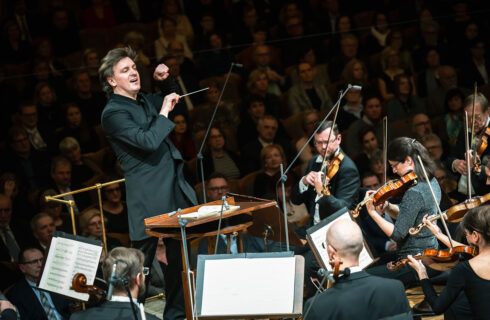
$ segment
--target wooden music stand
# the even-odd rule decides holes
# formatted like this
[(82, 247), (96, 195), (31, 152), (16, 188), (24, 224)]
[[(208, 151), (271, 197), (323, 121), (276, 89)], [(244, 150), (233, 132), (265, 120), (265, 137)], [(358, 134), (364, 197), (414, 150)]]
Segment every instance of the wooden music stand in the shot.
[[(221, 229), (220, 234), (226, 234), (252, 227), (257, 221), (257, 225), (264, 222), (257, 217), (274, 216), (271, 220), (277, 223), (281, 220), (276, 217), (280, 217), (277, 203), (273, 201), (237, 195), (234, 195), (226, 200), (230, 206), (236, 205), (240, 207), (238, 210), (227, 213), (223, 213), (223, 221), (228, 221), (229, 227), (225, 227)], [(192, 319), (192, 315), (190, 302), (190, 298), (185, 271), (187, 267), (184, 258), (184, 249), (180, 229), (179, 218), (178, 214), (166, 213), (161, 215), (145, 219), (146, 233), (152, 236), (181, 240), (181, 246), (183, 265), (183, 281), (184, 295), (186, 306), (186, 315), (188, 319)], [(216, 231), (219, 217), (213, 217), (196, 220), (189, 220), (185, 227), (187, 239), (193, 239), (211, 235)], [(186, 208), (181, 210), (182, 218), (185, 219), (185, 214), (196, 212), (200, 207), (210, 205), (221, 205), (223, 201), (219, 200), (202, 205)], [(262, 236), (263, 224), (258, 231), (250, 234), (260, 237)]]

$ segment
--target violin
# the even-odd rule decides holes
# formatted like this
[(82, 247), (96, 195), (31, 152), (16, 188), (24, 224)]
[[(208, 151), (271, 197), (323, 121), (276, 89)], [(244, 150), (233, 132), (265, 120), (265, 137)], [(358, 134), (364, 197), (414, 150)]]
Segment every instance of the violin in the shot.
[(323, 164), (321, 171), (325, 173), (325, 177), (324, 182), (321, 186), (319, 185), (315, 185), (316, 192), (319, 195), (329, 196), (331, 193), (329, 189), (328, 183), (337, 173), (339, 169), (340, 164), (345, 157), (343, 153), (339, 152), (337, 155), (333, 156), (331, 160), (326, 162), (324, 167)]
[[(428, 262), (427, 264), (433, 269), (441, 271), (448, 270), (452, 268), (456, 263), (462, 260), (467, 260), (472, 258), (478, 254), (478, 248), (469, 246), (457, 246), (450, 249), (444, 250), (430, 249), (426, 249), (422, 255), (412, 257), (417, 260), (424, 260)], [(409, 262), (408, 258), (407, 258), (396, 261), (393, 261), (387, 264), (388, 269), (391, 271), (396, 271), (405, 266)]]
[(101, 302), (106, 296), (106, 291), (94, 285), (87, 285), (87, 279), (85, 275), (81, 273), (76, 273), (73, 278), (72, 283), (72, 287), (70, 288), (77, 292), (82, 293), (88, 293), (91, 297), (95, 297), (95, 298), (97, 302)]
[(473, 170), (477, 173), (481, 172), (481, 168), (480, 161), (476, 160), (477, 159), (481, 159), (482, 156), (488, 146), (488, 143), (490, 135), (490, 127), (487, 127), (483, 133), (481, 134), (480, 138), (476, 147), (476, 152), (477, 158), (475, 158), (476, 163)]
[(414, 172), (410, 172), (396, 180), (389, 181), (378, 189), (377, 191), (370, 196), (359, 203), (356, 207), (351, 213), (354, 218), (358, 217), (361, 207), (365, 204), (372, 199), (375, 206), (377, 206), (383, 203), (387, 200), (393, 197), (398, 196), (404, 193), (411, 187), (417, 183), (417, 177)]
[[(443, 213), (444, 219), (450, 223), (457, 223), (461, 221), (466, 213), (466, 212), (487, 202), (490, 198), (490, 193), (483, 196), (479, 196), (468, 199), (461, 203), (453, 206), (444, 212)], [(409, 228), (409, 234), (414, 235), (418, 234), (426, 225), (426, 222), (424, 222), (415, 227)], [(429, 216), (426, 220), (430, 221), (434, 221), (441, 218), (439, 214)]]

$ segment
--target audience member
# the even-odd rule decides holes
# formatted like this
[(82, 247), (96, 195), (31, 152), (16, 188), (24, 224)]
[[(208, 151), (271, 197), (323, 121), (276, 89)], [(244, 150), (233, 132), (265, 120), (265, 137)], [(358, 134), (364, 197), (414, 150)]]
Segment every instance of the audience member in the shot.
[(363, 50), (364, 55), (369, 56), (382, 51), (387, 45), (387, 38), (391, 32), (388, 21), (387, 16), (382, 12), (376, 12), (373, 17), (373, 22), (371, 27), (369, 33), (364, 41)]
[(79, 143), (75, 138), (71, 137), (66, 137), (59, 143), (59, 148), (61, 155), (68, 159), (71, 163), (72, 170), (71, 173), (71, 179), (73, 184), (77, 186), (89, 186), (96, 182), (96, 179), (101, 176), (103, 172), (95, 162), (85, 155), (82, 155)]
[(400, 74), (394, 77), (394, 97), (388, 101), (386, 106), (388, 119), (392, 124), (398, 120), (404, 119), (418, 113), (426, 113), (426, 108), (424, 100), (414, 94), (413, 84), (410, 77), (404, 74)]
[(106, 2), (99, 0), (91, 0), (91, 6), (90, 6), (82, 11), (81, 16), (82, 24), (84, 28), (107, 28), (109, 29), (115, 26), (116, 23), (114, 13), (112, 9), (111, 5)]
[(281, 114), (278, 95), (275, 93), (273, 93), (275, 84), (271, 83), (266, 72), (258, 69), (252, 71), (249, 75), (247, 83), (247, 89), (249, 94), (256, 97), (249, 99), (249, 104), (258, 97), (260, 97), (262, 103), (265, 107), (266, 113), (279, 117)]
[(56, 230), (68, 233), (73, 233), (72, 222), (70, 216), (66, 214), (62, 215), (62, 205), (60, 202), (52, 201), (47, 201), (45, 196), (56, 196), (57, 194), (55, 190), (51, 189), (48, 189), (42, 192), (40, 197), (39, 204), (40, 211), (48, 214), (53, 220)]
[(428, 93), (427, 100), (427, 108), (430, 116), (442, 115), (445, 112), (444, 105), (446, 95), (449, 90), (452, 89), (458, 88), (458, 78), (457, 73), (454, 67), (446, 65), (438, 67), (438, 83), (439, 85), (437, 89), (433, 91)]
[(62, 127), (63, 120), (61, 114), (61, 109), (55, 92), (53, 88), (49, 83), (45, 82), (39, 82), (35, 88), (34, 102), (37, 107), (38, 117), (38, 121), (42, 128), (46, 128), (49, 132), (49, 134), (54, 134), (56, 128)]
[(228, 179), (222, 174), (218, 172), (213, 172), (208, 178), (206, 184), (206, 197), (208, 202), (220, 200), (231, 190), (228, 183)]
[(12, 262), (17, 261), (20, 250), (22, 248), (29, 244), (29, 240), (28, 233), (24, 224), (12, 221), (12, 203), (9, 197), (5, 196), (4, 194), (0, 194), (0, 261)]
[(297, 69), (300, 80), (300, 84), (293, 85), (288, 92), (288, 103), (291, 115), (309, 110), (327, 111), (331, 106), (333, 104), (324, 85), (316, 84), (314, 82), (314, 72), (309, 62), (301, 62), (297, 65)]
[[(395, 76), (406, 74), (406, 71), (400, 67), (400, 61), (399, 52), (393, 49), (387, 50), (389, 51), (384, 51), (382, 59), (385, 66), (382, 71), (378, 78), (378, 85), (380, 94), (384, 101), (387, 101), (395, 97)], [(413, 79), (410, 77), (409, 79), (413, 89)]]
[(186, 14), (184, 14), (180, 6), (182, 2), (175, 0), (163, 0), (162, 12), (164, 17), (168, 17), (175, 20), (176, 24), (175, 28), (177, 34), (184, 35), (188, 43), (191, 44), (194, 42), (194, 33), (193, 28)]
[[(302, 126), (304, 134), (295, 144), (296, 152), (299, 152), (311, 136), (312, 136), (320, 121), (318, 113), (319, 112), (313, 111), (304, 112)], [(309, 161), (317, 152), (311, 140), (309, 144), (303, 150), (299, 157), (299, 163), (302, 169), (301, 172), (305, 172), (307, 166)]]
[(33, 236), (36, 240), (36, 247), (46, 254), (46, 251), (49, 246), (53, 236), (56, 229), (53, 218), (49, 214), (42, 212), (37, 214), (31, 219), (30, 224)]
[(70, 315), (69, 303), (69, 299), (61, 295), (38, 289), (37, 285), (40, 279), (43, 266), (44, 255), (42, 251), (36, 248), (29, 247), (20, 251), (19, 258), (19, 267), (24, 277), (13, 287), (9, 291), (7, 295), (8, 299), (16, 306), (20, 314), (21, 319), (68, 319)]
[(64, 108), (64, 125), (61, 129), (57, 130), (57, 136), (59, 141), (66, 137), (73, 137), (79, 142), (81, 151), (83, 153), (94, 152), (100, 149), (100, 144), (99, 139), (95, 131), (85, 120), (78, 106), (72, 103), (67, 103)]
[[(89, 238), (101, 241), (103, 245), (103, 232), (101, 219), (100, 212), (98, 208), (91, 208), (82, 212), (78, 217), (81, 235)], [(112, 250), (113, 248), (122, 246), (121, 242), (117, 239), (107, 235), (107, 229), (105, 235), (107, 246), (107, 250)], [(107, 220), (105, 216), (103, 220)]]
[(50, 125), (49, 123), (44, 123), (43, 126), (39, 124), (38, 119), (38, 109), (34, 102), (30, 101), (25, 101), (20, 104), (19, 111), (20, 123), (28, 135), (29, 141), (33, 150), (38, 151), (48, 151), (48, 147), (52, 154), (56, 148), (53, 145), (54, 136), (52, 135), (46, 127)]
[(0, 294), (0, 319), (7, 320), (16, 320), (21, 317), (18, 313), (17, 308), (11, 303), (7, 299), (1, 292)]
[(481, 38), (476, 38), (470, 42), (470, 55), (466, 60), (465, 58), (466, 62), (461, 69), (461, 84), (463, 87), (472, 89), (475, 83), (479, 86), (489, 84), (490, 78), (490, 65), (486, 56), (485, 50), (486, 42)]
[[(312, 46), (304, 46), (299, 53), (299, 63), (305, 62), (310, 64), (312, 70), (313, 80), (313, 84), (321, 86), (325, 86), (331, 82), (328, 75), (328, 69), (326, 64), (318, 64), (316, 54)], [(301, 84), (302, 81), (299, 75), (298, 68), (292, 68), (292, 69), (289, 75), (291, 79), (291, 84), (296, 85)]]
[(272, 144), (263, 147), (260, 153), (262, 172), (257, 175), (254, 182), (254, 196), (262, 198), (275, 199), (275, 194), (277, 182), (280, 177), (280, 164), (283, 163), (283, 168), (287, 167), (285, 155), (280, 145)]
[(414, 114), (412, 118), (412, 130), (411, 128), (413, 138), (419, 140), (424, 136), (432, 133), (432, 126), (430, 118), (425, 114), (423, 113), (417, 113), (419, 114)]
[(0, 56), (3, 63), (10, 64), (16, 64), (25, 63), (31, 60), (33, 56), (33, 50), (28, 40), (22, 38), (22, 36), (18, 22), (14, 20), (8, 20), (3, 26), (2, 39), (1, 41), (3, 50)]
[(93, 92), (102, 92), (102, 86), (101, 86), (98, 74), (98, 70), (100, 62), (99, 55), (97, 51), (93, 48), (86, 48), (83, 52), (82, 57), (82, 61), (81, 66), (88, 72)]
[(275, 95), (279, 96), (281, 93), (286, 80), (281, 73), (279, 69), (278, 61), (273, 61), (271, 57), (271, 50), (269, 45), (259, 45), (255, 47), (254, 55), (254, 59), (255, 65), (251, 68), (257, 69), (265, 73), (267, 77), (268, 81), (268, 92)]
[(187, 39), (185, 35), (178, 33), (177, 28), (177, 23), (175, 19), (168, 17), (164, 16), (158, 20), (158, 28), (159, 38), (154, 41), (155, 54), (157, 61), (161, 59), (168, 54), (167, 48), (170, 41), (175, 40), (179, 41), (183, 44), (184, 48), (184, 55), (190, 59), (193, 59), (193, 55), (187, 43)]
[(341, 103), (337, 116), (337, 123), (340, 131), (342, 132), (346, 130), (356, 121), (361, 119), (363, 111), (363, 103), (360, 89), (351, 88), (345, 95)]
[[(204, 178), (207, 179), (214, 172), (219, 172), (229, 180), (241, 178), (241, 172), (239, 168), (240, 162), (240, 158), (233, 152), (226, 148), (226, 140), (225, 135), (221, 128), (217, 126), (212, 126), (209, 132), (207, 143), (207, 148), (203, 156), (203, 160)], [(197, 175), (200, 179), (201, 175), (200, 163), (198, 163), (198, 170)]]
[[(390, 50), (394, 50), (399, 53), (399, 64), (402, 69), (406, 70), (409, 74), (413, 74), (414, 70), (412, 59), (411, 52), (406, 49), (403, 34), (401, 30), (392, 30), (386, 38), (386, 46), (383, 50), (381, 54)], [(383, 70), (386, 66), (385, 61), (382, 60), (380, 66)]]
[(346, 34), (342, 35), (340, 43), (341, 52), (336, 56), (332, 57), (329, 64), (329, 76), (331, 81), (334, 82), (338, 81), (343, 70), (348, 62), (352, 59), (358, 58), (358, 50), (359, 42), (357, 37), (351, 33)]
[(246, 102), (246, 107), (242, 113), (240, 123), (237, 129), (237, 136), (238, 144), (240, 148), (244, 146), (248, 143), (252, 141), (256, 138), (258, 134), (256, 129), (258, 121), (261, 118), (266, 114), (266, 110), (263, 98), (257, 95), (251, 95)]
[(106, 103), (106, 99), (103, 93), (93, 91), (91, 81), (88, 72), (83, 70), (76, 73), (73, 77), (74, 90), (74, 94), (73, 101), (77, 104), (81, 111), (84, 119), (86, 120), (89, 125), (95, 126), (100, 124), (100, 119), (102, 111)]
[(260, 156), (262, 148), (271, 144), (278, 144), (282, 147), (287, 159), (290, 154), (290, 150), (289, 141), (277, 136), (278, 126), (278, 122), (275, 117), (266, 115), (258, 120), (256, 131), (258, 132), (258, 137), (245, 145), (241, 151), (242, 165), (241, 171), (243, 175), (259, 170), (261, 166), (260, 163)]
[(359, 146), (358, 152), (354, 156), (354, 160), (357, 167), (361, 176), (366, 172), (370, 170), (370, 165), (371, 159), (373, 154), (379, 150), (378, 138), (373, 127), (366, 126), (359, 131), (357, 136), (359, 140), (358, 142)]
[(53, 54), (57, 57), (63, 57), (80, 50), (81, 46), (79, 35), (77, 31), (78, 27), (76, 24), (77, 19), (66, 9), (62, 7), (57, 7), (52, 13), (48, 33), (53, 46)]
[(438, 79), (440, 76), (440, 69), (441, 65), (439, 52), (434, 48), (429, 48), (425, 54), (424, 69), (419, 73), (418, 78), (418, 92), (421, 97), (426, 97), (431, 93), (439, 89), (439, 84)]
[[(129, 233), (128, 218), (128, 211), (127, 207), (126, 202), (122, 200), (122, 188), (123, 184), (119, 183), (115, 183), (104, 187), (102, 194), (103, 196), (103, 211), (105, 219), (107, 219), (106, 230), (107, 232), (118, 233)], [(104, 184), (105, 183), (116, 180), (116, 178), (110, 176), (104, 180)]]
[(197, 152), (194, 140), (187, 123), (187, 120), (185, 116), (181, 114), (176, 114), (170, 119), (174, 122), (175, 126), (169, 137), (170, 139), (181, 154), (184, 160), (188, 161), (196, 157)]
[(463, 120), (464, 122), (463, 113), (463, 102), (465, 98), (463, 93), (460, 89), (454, 88), (456, 89), (451, 89), (447, 92), (444, 104), (445, 112), (441, 127), (441, 136), (444, 137), (447, 142), (451, 147), (456, 144), (457, 138), (460, 132), (463, 128)]

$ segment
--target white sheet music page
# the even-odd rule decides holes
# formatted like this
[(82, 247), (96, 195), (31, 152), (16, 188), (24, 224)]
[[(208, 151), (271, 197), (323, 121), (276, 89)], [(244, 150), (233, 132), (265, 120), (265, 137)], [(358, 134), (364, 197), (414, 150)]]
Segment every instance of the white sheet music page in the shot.
[[(341, 219), (345, 219), (352, 220), (350, 215), (348, 211), (346, 212), (333, 221), (329, 223), (321, 228), (315, 231), (314, 233), (310, 234), (311, 239), (319, 254), (321, 258), (325, 268), (332, 271), (332, 268), (329, 263), (329, 257), (327, 252), (323, 245), (326, 240), (326, 234), (332, 223), (336, 221)], [(364, 245), (359, 257), (359, 265), (362, 269), (367, 266), (373, 262), (373, 260), (365, 246)]]
[(295, 257), (279, 258), (243, 258), (215, 260), (209, 260), (205, 262), (201, 316), (219, 315), (245, 315), (288, 314), (293, 312), (294, 295)]
[(73, 276), (77, 273), (83, 273), (87, 279), (87, 284), (93, 284), (102, 250), (101, 246), (91, 244), (62, 237), (53, 237), (43, 273), (38, 288), (64, 295), (84, 301), (88, 301), (89, 295), (85, 293), (78, 293), (71, 289)]

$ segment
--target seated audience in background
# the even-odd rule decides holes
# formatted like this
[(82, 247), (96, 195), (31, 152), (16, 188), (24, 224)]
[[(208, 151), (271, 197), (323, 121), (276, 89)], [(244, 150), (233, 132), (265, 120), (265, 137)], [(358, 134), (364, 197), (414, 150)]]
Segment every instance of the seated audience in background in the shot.
[(426, 108), (424, 100), (414, 94), (414, 88), (412, 83), (410, 77), (404, 74), (395, 75), (393, 86), (394, 90), (394, 97), (388, 101), (386, 105), (388, 120), (391, 124), (399, 120), (406, 118), (418, 113), (426, 113)]
[(0, 193), (0, 261), (9, 262), (17, 261), (19, 252), (21, 248), (29, 244), (33, 240), (29, 237), (29, 233), (24, 224), (12, 221), (12, 204), (10, 198)]
[(418, 140), (419, 140), (424, 136), (432, 133), (432, 126), (430, 118), (425, 114), (423, 113), (417, 113), (419, 114), (414, 114), (412, 118), (412, 126), (411, 124), (412, 137)]
[(445, 113), (442, 122), (441, 131), (441, 137), (445, 137), (445, 139), (449, 145), (451, 147), (455, 146), (458, 136), (460, 132), (463, 128), (464, 117), (463, 110), (463, 102), (465, 98), (463, 93), (460, 89), (456, 88), (448, 90), (445, 99), (444, 105)]
[(439, 89), (439, 84), (438, 80), (441, 66), (440, 61), (440, 57), (439, 53), (436, 48), (429, 48), (425, 54), (425, 69), (419, 73), (418, 78), (418, 92), (421, 97), (427, 97), (429, 93), (433, 92)]
[(176, 23), (176, 33), (179, 34), (184, 35), (189, 43), (192, 44), (194, 41), (194, 33), (193, 28), (186, 14), (185, 14), (180, 6), (181, 2), (174, 0), (164, 0), (162, 6), (162, 12), (164, 17), (168, 17), (174, 19)]
[(257, 175), (254, 182), (254, 196), (262, 198), (275, 199), (276, 184), (280, 177), (280, 165), (282, 162), (284, 170), (287, 166), (286, 159), (281, 146), (276, 144), (271, 144), (263, 147), (260, 153), (262, 172)]
[[(321, 86), (325, 86), (330, 83), (327, 66), (326, 64), (317, 64), (317, 58), (315, 52), (311, 46), (304, 46), (299, 53), (299, 63), (306, 62), (310, 64), (312, 70), (313, 78), (313, 84)], [(296, 85), (301, 83), (301, 79), (299, 75), (298, 68), (292, 68), (289, 75), (292, 84)]]
[(40, 279), (43, 266), (43, 261), (44, 255), (42, 251), (36, 248), (31, 247), (27, 247), (20, 252), (19, 257), (19, 267), (24, 277), (11, 288), (7, 295), (8, 299), (16, 306), (19, 312), (21, 319), (68, 319), (70, 316), (69, 304), (70, 300), (64, 296), (37, 289), (37, 284)]
[(366, 36), (362, 50), (364, 55), (369, 56), (381, 52), (387, 45), (387, 39), (391, 32), (388, 21), (387, 17), (384, 13), (380, 12), (376, 12), (374, 15), (371, 28), (369, 34)]
[(31, 101), (25, 101), (21, 103), (19, 109), (19, 113), (20, 123), (27, 133), (32, 148), (37, 151), (48, 151), (48, 147), (50, 152), (51, 153), (55, 153), (56, 149), (53, 145), (53, 141), (54, 137), (50, 129), (46, 128), (51, 124), (47, 123), (43, 126), (38, 123), (38, 110), (36, 105)]
[[(103, 211), (105, 219), (107, 219), (106, 230), (107, 232), (116, 233), (129, 233), (127, 204), (122, 199), (122, 190), (123, 184), (117, 183), (105, 186), (102, 191), (103, 203)], [(103, 181), (105, 183), (116, 180), (116, 177), (109, 177)]]
[[(260, 97), (265, 107), (266, 113), (279, 117), (281, 114), (278, 95), (269, 91), (270, 83), (267, 73), (264, 70), (256, 69), (250, 73), (248, 78), (247, 85), (247, 90), (251, 97)], [(252, 102), (249, 98), (249, 103), (253, 103)]]
[(267, 92), (279, 96), (285, 83), (285, 77), (281, 73), (278, 67), (279, 61), (273, 61), (271, 57), (271, 51), (270, 46), (263, 44), (265, 45), (259, 45), (255, 47), (254, 56), (254, 60), (255, 64), (251, 69), (259, 70), (265, 73), (268, 80)]
[(167, 48), (170, 41), (174, 40), (178, 40), (183, 44), (184, 48), (184, 55), (190, 59), (193, 60), (193, 55), (187, 43), (187, 40), (185, 35), (178, 33), (176, 26), (177, 22), (173, 18), (167, 17), (163, 17), (158, 20), (158, 26), (159, 38), (154, 41), (155, 53), (156, 59), (157, 61), (161, 59), (168, 54)]
[[(299, 228), (304, 226), (310, 219), (310, 214), (309, 216), (308, 210), (305, 204), (303, 203), (296, 205), (291, 200), (291, 194), (293, 186), (298, 182), (296, 177), (293, 174), (287, 173), (288, 178), (286, 181), (284, 186), (285, 190), (285, 195), (287, 215), (287, 222), (292, 223), (295, 228)], [(273, 198), (277, 201), (280, 209), (283, 213), (283, 201), (282, 184), (278, 183), (276, 189), (276, 193)], [(278, 175), (277, 179), (281, 178)]]
[(289, 140), (277, 136), (278, 122), (276, 118), (267, 115), (259, 119), (256, 130), (258, 133), (258, 137), (243, 146), (241, 150), (241, 156), (242, 162), (241, 171), (243, 175), (259, 170), (261, 168), (260, 153), (263, 147), (272, 144), (278, 144), (282, 147), (287, 159), (290, 154), (290, 145)]
[(482, 38), (476, 38), (470, 42), (470, 56), (466, 59), (466, 63), (461, 69), (461, 86), (472, 89), (475, 82), (479, 86), (489, 84), (490, 80), (490, 64), (486, 56), (486, 41)]
[(333, 56), (329, 63), (329, 77), (332, 82), (336, 82), (340, 80), (340, 76), (346, 65), (350, 60), (358, 58), (358, 54), (359, 42), (358, 38), (352, 33), (346, 33), (342, 34), (340, 42), (340, 53), (335, 56)]
[(363, 109), (363, 103), (361, 93), (361, 91), (356, 89), (352, 88), (345, 94), (344, 98), (341, 102), (341, 106), (339, 109), (337, 117), (337, 123), (340, 131), (342, 132), (348, 129), (351, 124), (357, 120), (360, 120), (362, 115)]
[(345, 144), (343, 148), (350, 156), (355, 157), (357, 154), (362, 152), (362, 139), (360, 139), (360, 135), (363, 130), (368, 127), (371, 127), (375, 129), (375, 135), (379, 141), (382, 141), (383, 132), (382, 134), (383, 127), (382, 122), (382, 106), (379, 97), (375, 95), (367, 95), (364, 100), (364, 105), (361, 119), (356, 120), (349, 126)]
[[(400, 61), (399, 52), (393, 49), (384, 52), (382, 59), (384, 62), (385, 66), (378, 78), (378, 85), (380, 94), (384, 101), (387, 101), (395, 97), (396, 88), (395, 81), (395, 77), (403, 74), (407, 74), (407, 71), (400, 67)], [(413, 79), (409, 77), (412, 86), (413, 88)]]
[(371, 159), (374, 153), (379, 151), (379, 145), (377, 136), (376, 136), (374, 128), (370, 127), (365, 127), (358, 133), (358, 137), (360, 145), (359, 152), (355, 156), (354, 161), (358, 169), (361, 176), (367, 171), (371, 171), (370, 166)]
[[(207, 179), (214, 172), (219, 172), (225, 176), (229, 180), (241, 178), (241, 172), (239, 167), (240, 163), (240, 158), (234, 152), (227, 150), (225, 134), (219, 126), (212, 126), (209, 132), (208, 139), (206, 142), (207, 149), (206, 147), (203, 157), (204, 178)], [(199, 181), (201, 177), (200, 163), (198, 160), (198, 169), (197, 176)]]
[(79, 142), (81, 151), (83, 153), (94, 152), (100, 149), (100, 144), (99, 139), (95, 131), (84, 119), (79, 107), (72, 103), (70, 103), (64, 106), (64, 124), (62, 128), (57, 131), (58, 141), (60, 141), (66, 137), (73, 137)]
[[(114, 262), (116, 266), (115, 276), (122, 277), (128, 282), (129, 289), (125, 288), (125, 286), (119, 283), (114, 285), (113, 299), (93, 308), (73, 314), (70, 319), (74, 320), (103, 318), (109, 320), (115, 319), (131, 318), (133, 313), (132, 308), (136, 308), (136, 313), (141, 315), (144, 311), (142, 304), (132, 302), (143, 296), (144, 298), (146, 289), (145, 282), (149, 270), (143, 267), (144, 257), (143, 253), (137, 249), (131, 248), (117, 247), (110, 251), (107, 257), (102, 264), (102, 269), (105, 281), (108, 281), (112, 273)], [(143, 313), (147, 320), (156, 320), (159, 318), (147, 313)], [(127, 289), (130, 292), (132, 301), (129, 299)]]
[(51, 85), (47, 82), (41, 82), (36, 85), (35, 90), (34, 102), (37, 107), (37, 115), (38, 121), (42, 128), (48, 130), (49, 134), (54, 134), (56, 128), (60, 127), (63, 123), (61, 108), (58, 101), (56, 93)]
[(373, 86), (368, 76), (368, 71), (365, 64), (361, 60), (355, 59), (351, 59), (345, 66), (341, 74), (340, 81), (340, 85), (337, 91), (344, 90), (349, 84), (362, 86), (362, 91), (364, 92), (373, 90)]
[[(197, 131), (207, 129), (208, 126), (219, 99), (221, 89), (217, 81), (211, 80), (202, 81), (201, 86), (209, 89), (204, 92), (205, 102), (197, 106), (193, 113), (193, 117), (191, 119), (193, 126), (193, 131)], [(240, 121), (239, 114), (239, 109), (235, 103), (222, 99), (218, 106), (213, 123), (223, 128), (229, 128), (236, 131), (236, 127)]]
[(82, 66), (88, 73), (91, 81), (93, 92), (102, 92), (102, 87), (100, 83), (98, 71), (100, 61), (98, 53), (94, 48), (87, 48), (83, 51), (82, 62)]
[[(103, 243), (103, 233), (100, 212), (98, 208), (91, 208), (84, 211), (78, 216), (79, 226), (81, 233), (81, 235), (92, 239), (99, 240)], [(111, 250), (114, 248), (122, 245), (120, 241), (107, 235), (107, 228), (106, 230), (106, 234), (107, 250)], [(104, 216), (105, 220), (107, 220)]]
[[(47, 213), (42, 212), (35, 215), (31, 220), (30, 225), (33, 235), (36, 240), (36, 247), (45, 252), (50, 243), (56, 229), (53, 218)], [(73, 234), (73, 228), (71, 232)]]
[[(200, 54), (200, 64), (203, 77), (207, 77), (222, 76), (226, 75), (229, 71), (231, 63), (235, 61), (234, 57), (230, 50), (226, 46), (224, 38), (219, 32), (211, 32), (208, 37), (208, 49)], [(237, 71), (232, 69), (232, 73)]]
[[(300, 151), (316, 129), (320, 121), (319, 117), (318, 112), (314, 111), (309, 111), (304, 113), (303, 118), (302, 127), (305, 134), (303, 137), (299, 138), (295, 144), (296, 152)], [(302, 167), (301, 172), (305, 172), (309, 161), (317, 153), (316, 149), (312, 143), (313, 138), (308, 145), (304, 149), (299, 157), (299, 163)]]
[[(458, 83), (458, 77), (456, 69), (453, 66), (443, 65), (438, 68), (438, 88), (428, 93), (427, 100), (427, 111), (430, 117), (431, 116), (443, 115), (445, 112), (445, 103), (446, 95), (449, 90), (459, 88)], [(465, 96), (472, 91), (462, 90)]]
[(185, 116), (181, 114), (174, 114), (171, 118), (175, 125), (174, 130), (170, 133), (169, 137), (172, 142), (182, 155), (183, 159), (187, 161), (192, 159), (196, 156), (197, 152), (194, 140), (187, 123), (187, 120)]
[(81, 154), (80, 146), (78, 142), (75, 138), (71, 137), (66, 137), (59, 143), (59, 148), (61, 155), (68, 159), (71, 163), (72, 170), (71, 173), (71, 180), (73, 185), (80, 186), (88, 186), (93, 184), (97, 181), (95, 180), (102, 175), (102, 171), (95, 162), (86, 156)]
[[(381, 55), (390, 50), (394, 50), (399, 53), (399, 66), (410, 74), (413, 74), (414, 70), (411, 53), (406, 47), (402, 31), (400, 30), (392, 30), (386, 38), (386, 46), (381, 53)], [(381, 60), (380, 65), (381, 69), (384, 69), (386, 66), (386, 60)]]
[(314, 75), (311, 65), (307, 62), (300, 62), (297, 67), (298, 74), (301, 82), (292, 86), (288, 92), (288, 104), (290, 113), (293, 114), (309, 110), (327, 111), (331, 107), (332, 102), (324, 85), (314, 83), (313, 79)]
[(87, 71), (81, 70), (76, 73), (73, 77), (73, 83), (74, 93), (72, 101), (78, 106), (83, 116), (83, 119), (91, 126), (99, 125), (101, 121), (101, 114), (106, 102), (106, 98), (103, 93), (92, 90), (92, 85), (90, 77)]
[(256, 129), (258, 121), (261, 118), (266, 114), (265, 110), (265, 106), (263, 98), (257, 95), (250, 96), (246, 102), (246, 107), (243, 111), (240, 118), (241, 118), (240, 124), (238, 125), (237, 132), (237, 138), (238, 144), (240, 148), (252, 141), (256, 138), (258, 134)]
[[(354, 319), (360, 317), (367, 319), (393, 318), (400, 319), (412, 319), (412, 313), (403, 285), (400, 281), (373, 276), (359, 268), (359, 256), (363, 247), (363, 239), (361, 230), (356, 223), (347, 219), (342, 219), (333, 223), (326, 233), (326, 250), (331, 259), (335, 257), (341, 260), (340, 271), (350, 270), (349, 274), (339, 277), (334, 286), (306, 302), (303, 312), (307, 319), (315, 320), (320, 319)], [(391, 296), (389, 300), (385, 299), (387, 295)]]
[(29, 199), (33, 203), (29, 203), (27, 200), (26, 195), (22, 195), (19, 191), (19, 181), (13, 173), (9, 172), (4, 172), (0, 177), (0, 194), (3, 194), (8, 197), (11, 201), (12, 207), (12, 215), (16, 223), (21, 223), (28, 224), (29, 220), (33, 216), (35, 211), (34, 208), (36, 205), (33, 198), (37, 193), (33, 193)]
[(370, 158), (369, 159), (369, 170), (378, 176), (378, 178), (382, 183), (384, 179), (384, 174), (386, 169), (386, 165), (384, 163), (384, 159), (382, 150), (378, 149), (374, 151), (373, 151)]
[(224, 175), (219, 172), (214, 172), (210, 174), (206, 182), (206, 197), (208, 202), (220, 200), (230, 191), (230, 186), (229, 188), (228, 180), (225, 175)]
[(68, 214), (62, 214), (62, 204), (58, 202), (54, 201), (46, 201), (46, 196), (56, 196), (57, 194), (55, 190), (51, 189), (48, 189), (41, 193), (39, 201), (39, 207), (40, 211), (48, 214), (53, 219), (56, 230), (68, 233), (73, 233), (71, 218)]

